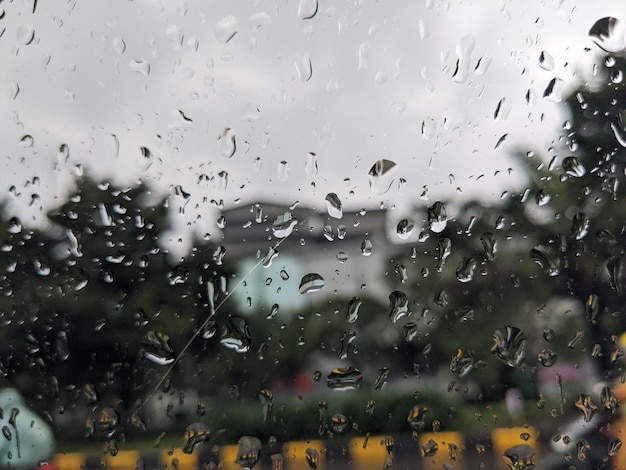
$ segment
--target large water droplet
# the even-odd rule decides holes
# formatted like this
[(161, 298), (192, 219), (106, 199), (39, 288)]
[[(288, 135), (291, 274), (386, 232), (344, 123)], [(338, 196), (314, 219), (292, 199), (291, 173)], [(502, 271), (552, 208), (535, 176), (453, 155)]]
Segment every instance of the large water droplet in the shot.
[(600, 395), (601, 401), (601, 405), (604, 411), (611, 414), (615, 413), (620, 405), (620, 402), (611, 387), (605, 386), (601, 391)]
[(456, 355), (452, 359), (450, 365), (450, 371), (460, 377), (464, 377), (474, 368), (475, 362), (473, 355), (471, 350), (467, 348), (458, 348)]
[(578, 157), (570, 156), (563, 159), (562, 166), (563, 169), (567, 175), (575, 177), (583, 177), (586, 173), (586, 169), (578, 159)]
[(552, 102), (557, 103), (561, 102), (565, 85), (565, 82), (561, 79), (555, 76), (548, 84), (543, 94), (543, 98), (547, 100)]
[(381, 367), (375, 380), (374, 385), (374, 390), (381, 390), (386, 383), (387, 382), (390, 371), (388, 367)]
[(589, 232), (591, 221), (584, 213), (580, 212), (575, 214), (572, 220), (572, 224), (570, 233), (572, 238), (576, 240), (581, 240), (585, 238)]
[(616, 139), (621, 146), (626, 148), (626, 123), (624, 119), (624, 114), (620, 113), (615, 120), (611, 122), (610, 127), (613, 132)]
[(238, 448), (236, 458), (236, 462), (247, 470), (251, 470), (256, 464), (259, 461), (262, 444), (259, 438), (250, 436), (242, 436), (238, 442)]
[(245, 353), (249, 351), (252, 341), (247, 321), (245, 319), (238, 317), (230, 317), (227, 322), (223, 327), (220, 343), (227, 348), (231, 349), (239, 353)]
[(545, 348), (539, 352), (537, 359), (540, 364), (545, 367), (550, 367), (555, 364), (557, 360), (557, 356), (552, 350)]
[(548, 71), (552, 71), (554, 68), (554, 60), (552, 56), (546, 51), (541, 51), (538, 62), (540, 67), (545, 70)]
[(543, 245), (539, 245), (530, 250), (530, 256), (544, 271), (549, 277), (559, 276), (561, 269), (561, 259), (558, 252), (554, 247)]
[(150, 74), (151, 69), (150, 64), (147, 60), (143, 59), (135, 59), (129, 63), (129, 68), (133, 71), (138, 73), (147, 78)]
[(305, 458), (307, 463), (311, 469), (317, 469), (319, 464), (319, 454), (317, 450), (309, 447), (305, 451)]
[(23, 23), (18, 26), (17, 31), (17, 39), (20, 44), (24, 45), (28, 45), (32, 43), (35, 37), (35, 30), (33, 26), (27, 23)]
[(353, 329), (348, 329), (344, 331), (341, 340), (341, 344), (340, 349), (338, 353), (338, 357), (343, 360), (348, 359), (348, 352), (350, 344), (356, 340), (356, 333)]
[(442, 272), (443, 267), (446, 260), (451, 253), (451, 240), (448, 238), (443, 238), (438, 242), (436, 247), (437, 257), (437, 263), (436, 268), (438, 272)]
[(612, 17), (604, 17), (595, 22), (589, 31), (589, 35), (594, 42), (603, 50), (610, 53), (618, 53), (623, 51), (626, 47), (626, 25), (619, 19)]
[(577, 398), (575, 403), (575, 407), (580, 410), (583, 414), (583, 418), (585, 422), (589, 422), (592, 418), (596, 412), (598, 408), (595, 404), (590, 396), (586, 394), (579, 394)]
[(310, 273), (303, 276), (300, 283), (299, 288), (300, 294), (306, 294), (318, 291), (323, 288), (325, 283), (324, 278), (320, 275), (316, 273)]
[(317, 176), (318, 171), (318, 167), (317, 156), (315, 153), (309, 152), (306, 157), (305, 164), (305, 170), (308, 177), (312, 178)]
[(394, 323), (401, 319), (409, 314), (408, 307), (408, 303), (409, 303), (407, 295), (401, 291), (395, 291), (391, 292), (389, 296), (389, 315), (391, 319)]
[(473, 36), (469, 35), (465, 35), (458, 41), (456, 48), (457, 60), (455, 69), (452, 76), (452, 80), (458, 83), (464, 83), (467, 79), (469, 71), (472, 51), (475, 45), (475, 40)]
[(409, 412), (407, 419), (410, 428), (415, 431), (419, 431), (425, 428), (426, 424), (424, 420), (424, 415), (428, 410), (425, 406), (419, 405), (414, 405)]
[(504, 363), (511, 367), (515, 367), (519, 365), (524, 357), (526, 345), (525, 335), (518, 327), (508, 326), (504, 328), (496, 330), (493, 335), (493, 344), (491, 351), (494, 355)]
[(312, 69), (311, 57), (310, 53), (306, 52), (295, 54), (294, 58), (294, 62), (299, 80), (302, 82), (306, 82), (310, 80), (313, 72)]
[(279, 181), (284, 182), (288, 180), (289, 174), (289, 166), (287, 162), (285, 161), (281, 161), (278, 163), (277, 170), (277, 177)]
[(342, 205), (340, 200), (336, 193), (328, 193), (325, 199), (327, 207), (328, 215), (334, 218), (341, 219), (343, 215)]
[(318, 0), (300, 0), (297, 12), (298, 16), (301, 20), (305, 20), (313, 18), (316, 14), (318, 10)]
[(353, 297), (348, 304), (347, 319), (347, 323), (355, 323), (358, 318), (359, 314), (359, 310), (363, 302), (357, 297)]
[(292, 216), (291, 212), (286, 212), (276, 217), (272, 224), (272, 230), (274, 237), (279, 239), (288, 237), (292, 233), (298, 222), (298, 220)]
[(486, 257), (490, 261), (494, 261), (497, 249), (497, 240), (495, 236), (492, 232), (486, 232), (481, 235), (480, 240), (482, 244)]
[(354, 367), (347, 367), (345, 368), (339, 368), (333, 369), (331, 373), (327, 377), (327, 386), (331, 389), (339, 391), (348, 390), (358, 388), (363, 377), (359, 369)]
[(532, 470), (535, 466), (535, 453), (532, 447), (526, 444), (520, 444), (504, 450), (504, 459), (508, 467), (512, 470)]
[(375, 162), (368, 172), (370, 190), (376, 195), (381, 195), (386, 193), (390, 188), (393, 182), (395, 174), (397, 170), (397, 166), (393, 161), (382, 159)]
[(158, 365), (168, 365), (174, 362), (174, 352), (170, 342), (169, 336), (159, 331), (149, 331), (143, 336), (142, 343), (146, 348), (143, 355), (147, 359)]
[(372, 242), (368, 239), (364, 239), (361, 244), (361, 251), (364, 257), (365, 256), (369, 256), (372, 254), (373, 248)]
[(186, 444), (183, 450), (183, 452), (190, 454), (194, 452), (192, 451), (200, 444), (208, 441), (211, 437), (211, 432), (206, 424), (201, 422), (191, 423), (186, 429), (185, 433)]
[(237, 147), (236, 144), (236, 133), (234, 129), (229, 128), (225, 128), (222, 133), (218, 138), (218, 143), (220, 147), (220, 152), (223, 157), (228, 158), (233, 157), (236, 152)]
[(439, 233), (443, 231), (446, 227), (448, 219), (447, 212), (444, 203), (440, 201), (436, 201), (432, 206), (428, 208), (427, 213), (427, 222), (431, 230), (435, 233)]
[(238, 26), (239, 26), (238, 21), (235, 16), (230, 15), (221, 19), (215, 23), (214, 31), (216, 39), (220, 42), (224, 44), (228, 43), (239, 31)]
[(456, 270), (456, 276), (459, 281), (463, 283), (470, 282), (473, 278), (475, 269), (477, 265), (476, 260), (472, 257), (464, 257), (459, 265)]
[(623, 295), (624, 275), (624, 271), (623, 260), (621, 256), (615, 256), (610, 258), (607, 262), (607, 272), (608, 270), (610, 284), (614, 291), (619, 295)]
[(396, 231), (400, 239), (404, 240), (408, 239), (411, 235), (414, 229), (414, 225), (413, 222), (407, 219), (403, 219), (397, 224)]
[(434, 136), (436, 132), (436, 123), (434, 119), (430, 117), (428, 117), (423, 120), (421, 127), (421, 132), (423, 137), (428, 140)]

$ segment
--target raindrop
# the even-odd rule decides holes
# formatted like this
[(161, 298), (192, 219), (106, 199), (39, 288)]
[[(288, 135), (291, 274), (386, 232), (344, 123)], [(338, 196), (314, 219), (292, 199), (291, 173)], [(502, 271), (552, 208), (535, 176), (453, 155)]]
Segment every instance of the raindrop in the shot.
[(520, 444), (504, 450), (504, 459), (508, 467), (512, 470), (532, 470), (535, 466), (535, 453), (532, 447), (526, 444)]
[(396, 229), (396, 233), (397, 233), (400, 239), (404, 240), (408, 239), (411, 235), (414, 229), (414, 223), (406, 219), (402, 219), (397, 225)]
[(624, 272), (623, 261), (621, 256), (615, 256), (610, 258), (607, 262), (607, 272), (608, 270), (610, 284), (613, 290), (619, 295), (623, 295), (623, 276)]
[(538, 361), (542, 366), (546, 367), (550, 367), (555, 364), (557, 360), (557, 356), (552, 350), (548, 349), (542, 349), (538, 355)]
[(511, 109), (510, 103), (509, 103), (504, 96), (499, 102), (494, 113), (494, 120), (498, 121), (506, 119)]
[(584, 213), (580, 212), (575, 214), (572, 220), (572, 224), (570, 233), (571, 237), (577, 240), (581, 240), (585, 238), (589, 232), (591, 221)]
[(626, 47), (626, 27), (624, 23), (618, 19), (613, 17), (604, 17), (595, 22), (589, 31), (589, 35), (594, 42), (603, 50), (610, 53), (621, 53)]
[(480, 240), (482, 244), (487, 260), (494, 261), (497, 249), (497, 240), (495, 236), (492, 232), (486, 232), (481, 235)]
[(375, 380), (374, 385), (374, 390), (381, 390), (386, 383), (388, 379), (389, 373), (390, 372), (388, 367), (381, 367)]
[(15, 217), (13, 217), (8, 221), (8, 225), (7, 229), (8, 233), (12, 234), (16, 234), (21, 232), (22, 230), (22, 224), (19, 218)]
[(24, 45), (28, 45), (32, 43), (34, 39), (35, 35), (35, 30), (33, 26), (25, 23), (18, 26), (17, 31), (17, 39), (20, 44)]
[(270, 247), (267, 251), (262, 260), (262, 266), (265, 268), (269, 268), (274, 260), (279, 255), (279, 251), (275, 248), (274, 247)]
[(350, 344), (356, 340), (356, 332), (351, 329), (346, 329), (343, 334), (341, 339), (341, 343), (340, 350), (338, 353), (338, 357), (343, 360), (348, 359), (348, 351)]
[(549, 194), (545, 193), (543, 189), (539, 189), (541, 190), (538, 190), (535, 196), (535, 200), (538, 206), (543, 206), (549, 203), (551, 199), (551, 197)]
[(337, 219), (341, 219), (343, 215), (342, 205), (340, 200), (337, 195), (338, 194), (332, 193), (328, 193), (325, 199), (327, 207), (328, 214), (329, 216)]
[(310, 152), (306, 154), (305, 166), (305, 170), (308, 177), (312, 178), (317, 176), (318, 170), (317, 154)]
[(389, 316), (394, 324), (400, 319), (404, 317), (409, 315), (408, 306), (409, 301), (405, 293), (397, 290), (391, 292), (389, 296)]
[(170, 342), (169, 336), (159, 331), (148, 331), (142, 339), (142, 344), (147, 348), (142, 352), (145, 358), (158, 365), (168, 365), (173, 363), (175, 358), (173, 349)]
[(223, 44), (228, 43), (238, 32), (239, 23), (235, 16), (230, 15), (221, 19), (217, 22), (215, 24), (214, 30), (216, 39)]
[(359, 314), (359, 310), (362, 304), (362, 301), (358, 297), (354, 297), (348, 302), (347, 321), (349, 323), (353, 323), (357, 321)]
[(307, 463), (311, 469), (317, 469), (319, 464), (319, 454), (317, 450), (313, 448), (307, 448), (305, 451), (305, 458)]
[(120, 416), (118, 412), (112, 408), (108, 407), (102, 409), (100, 413), (98, 418), (97, 425), (98, 432), (104, 435), (108, 439), (112, 437), (115, 433), (120, 420)]
[(452, 80), (457, 83), (464, 83), (467, 79), (471, 60), (471, 56), (475, 43), (474, 37), (470, 35), (465, 35), (458, 41), (456, 48), (457, 60), (455, 69), (452, 76)]
[(540, 67), (545, 70), (548, 71), (552, 71), (554, 68), (554, 60), (552, 56), (546, 51), (541, 51), (538, 62)]
[(341, 252), (341, 251), (337, 253), (336, 258), (340, 263), (344, 263), (348, 261), (348, 256), (345, 252)]
[(120, 37), (115, 37), (113, 40), (113, 49), (114, 49), (116, 53), (121, 54), (119, 55), (124, 54), (124, 53), (126, 49), (126, 44), (124, 40)]
[(430, 117), (426, 117), (423, 121), (421, 125), (421, 133), (423, 137), (427, 140), (431, 139), (435, 135), (436, 131), (436, 123), (434, 119)]
[(549, 277), (559, 276), (561, 269), (561, 260), (556, 250), (552, 247), (543, 245), (539, 245), (530, 250), (530, 256), (544, 271)]
[(588, 321), (595, 324), (599, 309), (599, 302), (598, 295), (594, 293), (589, 295), (585, 305), (585, 309)]
[(313, 18), (316, 14), (318, 10), (318, 0), (300, 0), (297, 12), (298, 16), (301, 20), (305, 20)]
[(609, 386), (605, 386), (601, 391), (600, 395), (601, 401), (601, 405), (604, 411), (611, 414), (615, 413), (620, 403), (618, 399), (613, 390)]
[(467, 348), (459, 348), (455, 356), (453, 356), (450, 365), (450, 371), (459, 377), (463, 377), (467, 375), (471, 371), (472, 371), (475, 365), (475, 361), (471, 350)]
[(306, 82), (310, 80), (312, 76), (312, 66), (310, 53), (306, 52), (302, 52), (304, 53), (299, 53), (294, 56), (294, 61), (298, 77), (301, 82)]
[(193, 453), (193, 451), (200, 443), (209, 441), (211, 437), (211, 432), (206, 424), (200, 422), (196, 422), (191, 424), (186, 428), (185, 433), (186, 444), (182, 452), (189, 454)]
[(331, 416), (331, 426), (333, 430), (336, 434), (343, 434), (348, 427), (349, 423), (347, 418), (342, 414), (338, 413)]
[(438, 451), (438, 445), (433, 439), (429, 439), (424, 445), (420, 446), (421, 448), (422, 456), (425, 458), (430, 458), (434, 456), (435, 456)]
[(548, 84), (543, 94), (543, 98), (547, 99), (549, 101), (557, 103), (561, 102), (564, 89), (564, 82), (562, 79), (555, 77)]
[(147, 60), (141, 59), (136, 59), (130, 62), (129, 66), (131, 70), (140, 74), (147, 78), (150, 74), (150, 68), (151, 70), (150, 64)]
[(608, 454), (611, 458), (612, 457), (616, 456), (622, 446), (622, 442), (619, 438), (614, 438), (609, 442), (608, 447)]
[(318, 404), (318, 432), (319, 436), (323, 436), (326, 432), (327, 426), (327, 410), (328, 406), (325, 401), (319, 401)]
[(262, 389), (259, 394), (259, 397), (262, 403), (262, 407), (263, 421), (266, 423), (270, 421), (272, 417), (273, 405), (273, 393), (268, 389)]
[(68, 359), (69, 355), (68, 343), (67, 332), (65, 331), (60, 331), (56, 333), (55, 342), (55, 351), (59, 360), (64, 361)]
[(577, 398), (575, 403), (575, 407), (580, 410), (583, 414), (583, 418), (585, 422), (589, 422), (597, 411), (597, 407), (590, 396), (586, 394), (579, 394)]
[(570, 156), (563, 159), (562, 166), (563, 169), (567, 175), (579, 178), (586, 174), (586, 169), (582, 164), (575, 156)]
[(220, 171), (217, 175), (217, 179), (218, 187), (219, 190), (226, 190), (228, 186), (228, 172), (224, 171)]
[(330, 389), (340, 391), (358, 388), (363, 377), (359, 369), (354, 367), (348, 367), (344, 368), (339, 368), (333, 369), (331, 373), (327, 377), (327, 385)]
[(283, 182), (287, 181), (289, 169), (288, 164), (286, 161), (280, 161), (277, 168), (277, 177), (279, 181)]
[(26, 148), (33, 147), (34, 143), (34, 138), (30, 135), (27, 134), (22, 137), (21, 137), (20, 141), (22, 145), (22, 147)]
[(436, 247), (437, 257), (437, 264), (436, 268), (438, 272), (442, 272), (443, 267), (446, 260), (451, 253), (451, 242), (449, 238), (443, 238), (438, 242)]
[(372, 254), (373, 248), (372, 242), (368, 239), (364, 239), (361, 244), (361, 253), (365, 256), (369, 256)]
[(432, 231), (435, 233), (440, 233), (445, 229), (447, 224), (448, 218), (445, 206), (443, 202), (437, 200), (432, 206), (428, 208), (427, 213), (427, 222), (430, 229)]
[(236, 457), (236, 462), (247, 470), (251, 470), (259, 460), (262, 445), (259, 438), (250, 436), (242, 436), (238, 442), (238, 447)]
[(368, 172), (369, 186), (373, 194), (378, 195), (385, 194), (390, 188), (394, 180), (394, 176), (397, 170), (397, 166), (393, 161), (382, 159), (375, 162)]
[(247, 321), (245, 319), (238, 317), (230, 317), (223, 328), (220, 342), (222, 345), (239, 353), (245, 353), (249, 351), (252, 341)]
[(48, 276), (51, 272), (48, 259), (42, 254), (36, 256), (33, 260), (33, 266), (36, 273), (41, 276)]
[(405, 341), (410, 342), (417, 336), (418, 332), (418, 326), (416, 322), (408, 322), (408, 323), (404, 325), (403, 329), (405, 340)]
[(615, 120), (611, 122), (610, 127), (613, 132), (616, 139), (621, 146), (626, 148), (626, 126), (624, 122), (623, 114), (620, 113)]
[(236, 133), (234, 129), (229, 128), (225, 128), (222, 133), (218, 138), (218, 143), (220, 146), (220, 152), (223, 157), (228, 158), (233, 157), (236, 152)]
[(69, 157), (69, 146), (64, 143), (60, 145), (57, 153), (57, 157), (59, 161), (65, 163), (68, 161)]
[(424, 415), (428, 410), (425, 406), (419, 405), (414, 405), (411, 409), (407, 418), (408, 423), (410, 428), (415, 431), (419, 431), (425, 428), (426, 424), (424, 420)]
[(323, 288), (325, 283), (324, 278), (320, 275), (316, 273), (310, 273), (303, 276), (300, 283), (299, 288), (299, 294), (306, 294), (316, 292)]
[(525, 335), (518, 327), (508, 326), (504, 328), (496, 330), (493, 335), (493, 344), (491, 351), (494, 355), (504, 363), (511, 367), (515, 367), (519, 365), (524, 357), (526, 345)]
[(463, 283), (470, 282), (473, 278), (475, 269), (477, 265), (476, 260), (472, 257), (463, 257), (463, 259), (459, 265), (456, 270), (456, 274), (457, 280)]

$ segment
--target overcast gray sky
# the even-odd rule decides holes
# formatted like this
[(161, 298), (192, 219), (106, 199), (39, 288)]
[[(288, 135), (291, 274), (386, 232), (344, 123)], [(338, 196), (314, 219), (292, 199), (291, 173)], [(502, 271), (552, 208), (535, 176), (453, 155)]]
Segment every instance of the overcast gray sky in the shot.
[[(506, 190), (520, 189), (524, 176), (507, 155), (518, 146), (548, 156), (563, 149), (550, 150), (565, 118), (557, 97), (542, 98), (547, 85), (555, 78), (572, 87), (589, 68), (592, 56), (601, 52), (587, 34), (595, 19), (624, 13), (621, 1), (588, 2), (565, 0), (525, 1), (318, 1), (225, 1), (129, 0), (42, 2), (16, 0), (2, 3), (7, 15), (1, 20), (0, 133), (5, 152), (0, 180), (0, 192), (16, 201), (26, 224), (66, 195), (69, 182), (78, 172), (129, 184), (141, 180), (174, 196), (176, 184), (192, 195), (177, 225), (193, 224), (202, 233), (215, 230), (210, 199), (223, 199), (225, 206), (258, 200), (299, 201), (324, 209), (326, 193), (335, 192), (346, 208), (396, 206), (399, 212), (457, 195), (495, 200)], [(395, 182), (385, 195), (373, 195), (368, 186), (368, 169), (382, 157), (398, 164), (396, 177), (407, 181), (400, 189)], [(317, 175), (306, 171), (305, 164), (309, 152), (317, 154)], [(426, 185), (430, 200), (419, 200)], [(543, 50), (546, 59), (542, 68), (538, 62)], [(501, 100), (499, 119), (493, 116)], [(58, 152), (65, 143), (70, 153)], [(234, 136), (234, 155), (228, 141)]]

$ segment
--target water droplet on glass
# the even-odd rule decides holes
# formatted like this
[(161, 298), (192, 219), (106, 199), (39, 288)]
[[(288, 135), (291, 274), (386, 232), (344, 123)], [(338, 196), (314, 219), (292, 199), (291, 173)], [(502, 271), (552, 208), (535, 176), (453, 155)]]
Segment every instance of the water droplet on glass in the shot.
[(616, 139), (621, 146), (626, 148), (626, 124), (624, 121), (623, 113), (620, 113), (615, 120), (610, 123), (610, 127)]
[(460, 377), (463, 377), (473, 370), (475, 363), (472, 351), (467, 348), (459, 348), (455, 356), (453, 356), (450, 365), (450, 371)]
[(263, 421), (266, 423), (270, 421), (272, 417), (273, 407), (273, 393), (268, 389), (262, 389), (259, 394), (259, 397), (262, 403), (262, 409)]
[(381, 367), (375, 380), (374, 385), (374, 390), (381, 390), (387, 381), (390, 372), (388, 367)]
[(396, 290), (391, 292), (389, 296), (389, 316), (393, 323), (406, 316), (409, 314), (408, 307), (408, 298), (404, 292)]
[(555, 76), (548, 84), (543, 94), (543, 98), (554, 103), (558, 103), (562, 101), (562, 97), (565, 85), (565, 82), (561, 79)]
[(189, 425), (185, 430), (185, 434), (186, 444), (182, 452), (189, 454), (193, 453), (194, 449), (201, 443), (209, 441), (211, 437), (211, 432), (206, 424), (201, 422), (196, 422)]
[(349, 423), (347, 418), (342, 414), (338, 413), (331, 416), (331, 426), (334, 433), (339, 434), (343, 434), (347, 430)]
[(589, 422), (597, 411), (597, 407), (590, 396), (586, 394), (579, 394), (577, 398), (575, 403), (575, 407), (580, 410), (583, 414), (583, 418), (585, 422)]
[(530, 250), (530, 256), (544, 271), (549, 277), (559, 276), (561, 269), (561, 259), (558, 253), (554, 247), (539, 245)]
[(418, 326), (416, 322), (408, 322), (408, 323), (404, 325), (403, 330), (405, 338), (405, 341), (410, 342), (417, 336), (418, 332)]
[(252, 341), (247, 321), (245, 319), (238, 317), (230, 317), (223, 327), (220, 343), (227, 348), (235, 351), (239, 353), (245, 353), (249, 351)]
[(497, 240), (495, 236), (492, 232), (486, 232), (481, 235), (480, 240), (484, 250), (487, 260), (494, 261), (497, 249)]
[(535, 196), (535, 200), (538, 206), (543, 206), (547, 204), (548, 204), (551, 199), (551, 197), (549, 194), (545, 193), (543, 189), (539, 189), (541, 190), (538, 190)]
[(351, 329), (346, 329), (343, 334), (341, 340), (341, 344), (340, 349), (338, 353), (338, 357), (343, 360), (348, 359), (348, 352), (350, 344), (356, 340), (356, 332)]
[(578, 157), (570, 156), (563, 159), (562, 164), (563, 169), (567, 175), (579, 178), (586, 174), (586, 169), (578, 159)]
[(289, 170), (288, 163), (285, 161), (281, 161), (278, 163), (277, 170), (277, 177), (279, 181), (284, 182), (288, 180)]
[(428, 117), (423, 120), (421, 127), (421, 134), (425, 139), (430, 140), (435, 135), (436, 131), (436, 123), (434, 119), (430, 117)]
[(317, 176), (318, 170), (317, 154), (310, 152), (306, 155), (305, 166), (305, 170), (308, 177), (312, 178)]
[(236, 133), (234, 129), (229, 128), (225, 128), (222, 133), (218, 138), (218, 143), (220, 147), (220, 152), (223, 157), (228, 158), (233, 157), (236, 152), (237, 147), (236, 144)]
[(408, 239), (411, 235), (414, 229), (414, 224), (407, 219), (402, 219), (397, 225), (396, 229), (396, 233), (397, 233), (400, 239), (404, 240)]
[(327, 416), (328, 406), (325, 401), (319, 401), (318, 404), (318, 435), (323, 437), (326, 432), (327, 426)]
[(55, 350), (57, 357), (60, 361), (64, 361), (68, 359), (69, 355), (68, 341), (67, 332), (65, 331), (58, 331), (55, 338)]
[(141, 59), (135, 59), (129, 63), (129, 68), (133, 71), (138, 73), (145, 77), (149, 77), (151, 68), (150, 64), (147, 60)]
[(425, 428), (426, 424), (424, 420), (424, 415), (428, 410), (425, 406), (419, 405), (414, 405), (411, 409), (407, 418), (408, 423), (410, 428), (415, 431), (419, 431)]
[(622, 446), (622, 442), (619, 438), (614, 438), (609, 442), (608, 447), (608, 455), (611, 457), (615, 457), (620, 450)]
[(372, 242), (368, 239), (364, 239), (361, 244), (361, 253), (365, 256), (369, 256), (372, 254), (373, 248)]
[(541, 51), (538, 62), (540, 67), (545, 70), (548, 71), (552, 71), (554, 68), (554, 60), (552, 56), (546, 51)]
[(471, 59), (471, 55), (475, 45), (475, 40), (473, 36), (469, 35), (466, 35), (461, 38), (457, 44), (456, 49), (457, 60), (455, 69), (452, 76), (452, 80), (457, 83), (463, 83), (467, 80)]
[(427, 213), (427, 222), (430, 229), (432, 231), (435, 233), (439, 233), (443, 231), (446, 227), (448, 219), (447, 212), (444, 203), (440, 201), (436, 201), (432, 206), (428, 208)]
[(362, 304), (362, 302), (358, 297), (354, 297), (348, 302), (347, 321), (349, 323), (355, 323), (358, 318), (359, 314), (359, 310)]
[(317, 469), (319, 464), (319, 454), (317, 450), (309, 447), (305, 451), (305, 458), (307, 463), (311, 469)]
[(429, 439), (425, 444), (420, 446), (422, 455), (425, 458), (429, 458), (435, 456), (438, 451), (438, 445), (433, 439)]
[(293, 231), (298, 222), (298, 220), (292, 216), (291, 212), (284, 212), (283, 214), (276, 217), (272, 224), (272, 230), (274, 237), (280, 239), (288, 237)]
[(623, 295), (623, 278), (624, 272), (623, 261), (621, 256), (615, 256), (610, 258), (607, 262), (607, 272), (608, 270), (610, 284), (613, 290), (619, 295)]
[(124, 40), (120, 37), (115, 37), (113, 40), (113, 49), (114, 49), (116, 53), (121, 54), (119, 55), (124, 54), (124, 53), (126, 49), (126, 44)]
[(333, 369), (331, 373), (327, 377), (327, 385), (330, 389), (340, 391), (358, 388), (363, 377), (359, 369), (354, 367), (348, 367), (344, 368), (339, 368)]
[(341, 219), (343, 215), (342, 205), (340, 200), (335, 193), (328, 193), (325, 199), (327, 207), (328, 214), (329, 216), (337, 219)]
[(611, 414), (615, 413), (620, 405), (620, 403), (612, 388), (606, 385), (601, 391), (600, 395), (601, 401), (601, 405), (604, 411)]
[(318, 0), (300, 0), (297, 12), (298, 16), (301, 20), (305, 20), (313, 18), (316, 14), (318, 10)]
[(589, 35), (594, 42), (603, 50), (610, 53), (621, 53), (626, 47), (626, 25), (619, 19), (612, 17), (605, 17), (596, 21), (589, 31)]
[(65, 163), (68, 161), (69, 157), (69, 146), (64, 143), (60, 145), (57, 153), (57, 157), (59, 161)]
[(28, 134), (21, 137), (20, 141), (22, 145), (22, 147), (26, 148), (33, 147), (34, 143), (34, 139), (30, 134), (29, 136)]
[(546, 367), (550, 367), (556, 363), (557, 359), (557, 355), (551, 350), (546, 348), (541, 350), (538, 355), (538, 361), (542, 366)]
[(515, 367), (519, 365), (524, 357), (526, 345), (525, 335), (518, 327), (508, 326), (497, 330), (493, 333), (493, 344), (491, 351), (494, 355), (504, 363), (511, 367)]
[(507, 99), (503, 97), (498, 103), (496, 109), (494, 113), (494, 120), (496, 121), (505, 120), (510, 112), (511, 106)]
[(223, 44), (228, 43), (238, 32), (239, 23), (235, 16), (230, 15), (224, 17), (215, 23), (214, 31), (216, 39)]
[(337, 253), (336, 258), (340, 263), (344, 263), (347, 262), (349, 257), (348, 257), (347, 253), (341, 251)]
[(262, 444), (259, 438), (250, 436), (242, 436), (238, 442), (238, 447), (236, 457), (236, 462), (247, 470), (251, 470), (256, 464), (259, 461)]
[(310, 80), (312, 76), (312, 66), (310, 53), (306, 52), (302, 52), (294, 55), (294, 62), (299, 80), (302, 82), (306, 82)]
[(584, 213), (580, 212), (580, 213), (575, 214), (572, 220), (572, 224), (570, 233), (571, 237), (577, 240), (581, 240), (585, 238), (589, 232), (591, 221)]
[(142, 339), (142, 343), (146, 348), (143, 354), (145, 358), (158, 365), (168, 365), (174, 363), (174, 352), (170, 342), (169, 336), (159, 331), (148, 331)]
[(506, 465), (512, 470), (530, 470), (535, 468), (535, 453), (532, 447), (526, 444), (520, 444), (505, 450), (503, 455)]
[(18, 42), (22, 45), (28, 45), (32, 43), (34, 39), (35, 35), (35, 30), (33, 26), (29, 24), (23, 23), (18, 26), (17, 31), (17, 38)]
[(443, 238), (438, 242), (436, 247), (437, 257), (437, 264), (436, 268), (438, 272), (442, 272), (443, 267), (446, 260), (451, 253), (451, 242), (449, 238)]
[(115, 433), (120, 420), (120, 415), (115, 409), (108, 407), (102, 409), (99, 415), (97, 422), (97, 426), (98, 432), (104, 435), (108, 439), (112, 437)]
[(393, 161), (382, 159), (375, 162), (368, 172), (369, 186), (373, 194), (378, 195), (385, 194), (390, 188), (394, 180), (394, 176), (397, 171), (397, 166)]
[(464, 257), (456, 270), (456, 274), (457, 280), (463, 283), (470, 282), (473, 278), (475, 269), (477, 265), (476, 260), (472, 257)]
[(274, 260), (278, 257), (279, 253), (279, 252), (276, 248), (272, 247), (270, 247), (265, 254), (261, 262), (263, 267), (265, 268), (269, 268)]
[(316, 292), (323, 288), (325, 283), (324, 278), (320, 275), (316, 273), (310, 273), (303, 276), (300, 283), (299, 289), (300, 294), (306, 294)]

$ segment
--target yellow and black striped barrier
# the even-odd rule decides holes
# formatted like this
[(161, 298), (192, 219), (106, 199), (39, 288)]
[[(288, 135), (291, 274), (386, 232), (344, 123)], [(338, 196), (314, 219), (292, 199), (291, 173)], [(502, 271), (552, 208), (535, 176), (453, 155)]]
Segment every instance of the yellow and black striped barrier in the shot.
[[(540, 441), (540, 433), (533, 427), (495, 428), (491, 433), (479, 436), (466, 436), (459, 432), (444, 432), (422, 433), (415, 437), (404, 435), (396, 438), (380, 435), (328, 441), (315, 440), (286, 442), (281, 445), (263, 446), (259, 461), (255, 466), (254, 470), (328, 470), (349, 468), (357, 470), (379, 470), (386, 468), (420, 470), (434, 470), (451, 469), (458, 470), (478, 468), (502, 470), (532, 463), (524, 459), (533, 459), (538, 468), (543, 468), (542, 459), (551, 436), (545, 436)], [(145, 454), (130, 450), (119, 451), (116, 456), (75, 453), (56, 454), (55, 463), (58, 470), (89, 470), (93, 469), (126, 470), (153, 468), (172, 470), (192, 470), (204, 468), (215, 468), (223, 470), (243, 470), (237, 462), (238, 445), (224, 445), (217, 447), (206, 445), (197, 447), (192, 454), (184, 453), (182, 448)], [(620, 449), (609, 468), (619, 468), (619, 463), (623, 458)], [(526, 457), (516, 449), (531, 451)]]

